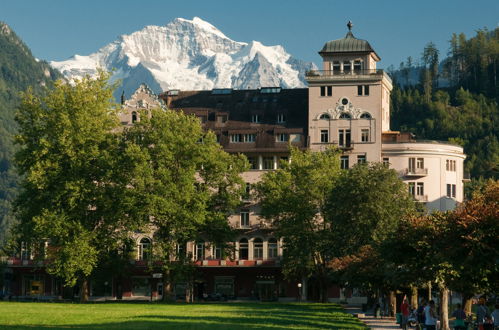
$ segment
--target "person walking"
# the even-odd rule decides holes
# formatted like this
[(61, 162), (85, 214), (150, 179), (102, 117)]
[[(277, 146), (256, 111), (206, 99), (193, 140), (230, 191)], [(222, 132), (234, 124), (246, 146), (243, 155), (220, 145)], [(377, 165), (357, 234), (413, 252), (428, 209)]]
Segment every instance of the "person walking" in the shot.
[(489, 328), (491, 323), (490, 320), (491, 320), (491, 316), (489, 311), (486, 305), (485, 304), (485, 296), (481, 296), (479, 299), (478, 304), (476, 311), (476, 316), (478, 327), (479, 330), (485, 330)]
[(408, 317), (409, 317), (410, 310), (409, 305), (407, 301), (407, 297), (405, 296), (404, 295), (403, 301), (400, 307), (401, 311), (401, 328), (405, 330), (407, 330)]
[(427, 305), (426, 300), (424, 299), (422, 299), (417, 310), (416, 311), (418, 325), (418, 329), (420, 330), (423, 329), (425, 322), (425, 312), (424, 310)]
[(425, 319), (425, 328), (428, 330), (436, 330), (437, 320), (437, 315), (435, 309), (435, 302), (431, 299), (428, 304), (424, 309)]

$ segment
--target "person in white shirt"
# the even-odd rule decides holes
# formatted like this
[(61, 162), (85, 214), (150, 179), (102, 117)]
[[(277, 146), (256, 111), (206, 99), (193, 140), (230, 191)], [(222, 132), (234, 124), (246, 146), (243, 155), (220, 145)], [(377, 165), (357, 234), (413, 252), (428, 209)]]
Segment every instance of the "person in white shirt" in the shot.
[(426, 330), (435, 330), (436, 328), (437, 322), (437, 318), (435, 310), (435, 302), (431, 299), (428, 304), (425, 308), (424, 310), (425, 316), (425, 326)]

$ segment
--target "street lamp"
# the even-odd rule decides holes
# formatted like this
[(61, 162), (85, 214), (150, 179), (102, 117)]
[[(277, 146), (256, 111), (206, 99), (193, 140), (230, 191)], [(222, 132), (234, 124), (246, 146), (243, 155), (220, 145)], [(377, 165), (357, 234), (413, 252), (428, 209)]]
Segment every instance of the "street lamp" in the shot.
[(297, 285), (298, 289), (298, 301), (301, 302), (301, 298), (302, 292), (301, 287), (302, 289), (302, 283), (298, 283)]

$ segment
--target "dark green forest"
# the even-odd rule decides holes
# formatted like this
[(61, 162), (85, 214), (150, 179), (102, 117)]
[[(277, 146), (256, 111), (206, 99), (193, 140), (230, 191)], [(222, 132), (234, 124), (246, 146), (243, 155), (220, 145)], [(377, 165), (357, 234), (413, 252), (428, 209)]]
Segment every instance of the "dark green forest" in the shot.
[(20, 93), (31, 87), (36, 93), (41, 93), (44, 86), (48, 85), (60, 75), (45, 62), (36, 60), (29, 49), (11, 29), (4, 23), (0, 21), (0, 247), (5, 237), (8, 226), (14, 221), (11, 213), (12, 201), (16, 193), (16, 185), (17, 177), (13, 165), (13, 156), (15, 149), (13, 138), (16, 131), (15, 111), (20, 99)]
[[(392, 94), (391, 122), (393, 130), (409, 131), (415, 134), (418, 139), (427, 139), (448, 141), (462, 145), (467, 156), (465, 163), (465, 171), (470, 173), (475, 180), (481, 177), (499, 179), (499, 106), (499, 87), (498, 83), (499, 63), (499, 27), (493, 31), (479, 30), (474, 37), (467, 39), (464, 34), (453, 34), (450, 40), (448, 56), (440, 61), (438, 51), (433, 43), (429, 42), (421, 54), (421, 65), (414, 67), (412, 58), (401, 64), (399, 72), (394, 72), (396, 86)], [(415, 85), (407, 84), (410, 74), (419, 73), (419, 83)]]

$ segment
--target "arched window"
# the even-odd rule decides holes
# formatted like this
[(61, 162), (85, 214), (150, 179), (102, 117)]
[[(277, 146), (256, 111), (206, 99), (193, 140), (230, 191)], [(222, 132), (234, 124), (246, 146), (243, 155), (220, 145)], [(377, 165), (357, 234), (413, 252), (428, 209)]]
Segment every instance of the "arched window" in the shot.
[(347, 113), (344, 112), (340, 114), (339, 118), (342, 119), (351, 119), (351, 115)]
[(321, 114), (319, 118), (321, 120), (328, 120), (330, 119), (330, 115), (326, 113), (322, 114)]
[(372, 118), (370, 114), (366, 112), (362, 114), (361, 114), (360, 118), (363, 119), (370, 119)]
[(247, 260), (248, 258), (248, 241), (246, 238), (242, 238), (239, 242), (239, 259), (242, 260)]
[(260, 238), (255, 238), (253, 241), (253, 258), (256, 259), (263, 259), (263, 240)]
[(278, 243), (276, 239), (274, 238), (270, 238), (268, 241), (268, 258), (270, 259), (279, 257), (278, 256)]
[(197, 241), (195, 245), (195, 260), (203, 260), (204, 258), (205, 246), (205, 242), (203, 241)]
[(149, 238), (142, 238), (139, 243), (138, 248), (138, 260), (149, 260), (151, 255), (151, 242)]
[(133, 123), (137, 122), (138, 118), (137, 112), (133, 111), (132, 114), (132, 123)]

